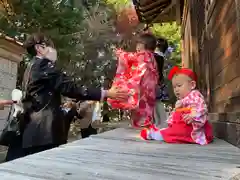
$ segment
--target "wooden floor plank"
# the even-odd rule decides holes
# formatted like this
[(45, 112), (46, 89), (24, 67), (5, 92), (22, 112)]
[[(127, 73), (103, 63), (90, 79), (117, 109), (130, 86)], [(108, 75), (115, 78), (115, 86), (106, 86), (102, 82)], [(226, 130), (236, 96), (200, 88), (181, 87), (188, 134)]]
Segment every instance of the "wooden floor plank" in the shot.
[(112, 131), (90, 137), (86, 139), (76, 141), (60, 147), (0, 165), (0, 172), (1, 180), (10, 180), (14, 179), (29, 180), (44, 180), (42, 179), (55, 180), (63, 179), (70, 180), (77, 180), (81, 179), (86, 180), (140, 180), (144, 179), (177, 180), (202, 180), (213, 180), (228, 179), (240, 173), (240, 150), (237, 148), (217, 138), (215, 142), (207, 146), (189, 145), (183, 144), (181, 145), (160, 143), (155, 141), (144, 142), (136, 135), (139, 133), (134, 130), (120, 128)]

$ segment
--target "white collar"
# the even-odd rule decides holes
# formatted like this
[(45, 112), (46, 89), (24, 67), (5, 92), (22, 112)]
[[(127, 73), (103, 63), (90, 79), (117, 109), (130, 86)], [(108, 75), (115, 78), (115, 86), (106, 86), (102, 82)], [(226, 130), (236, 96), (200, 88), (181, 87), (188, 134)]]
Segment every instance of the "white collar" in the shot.
[(34, 56), (39, 59), (43, 59), (43, 57), (39, 56)]
[(166, 57), (164, 53), (160, 51), (156, 50), (155, 53), (164, 58)]

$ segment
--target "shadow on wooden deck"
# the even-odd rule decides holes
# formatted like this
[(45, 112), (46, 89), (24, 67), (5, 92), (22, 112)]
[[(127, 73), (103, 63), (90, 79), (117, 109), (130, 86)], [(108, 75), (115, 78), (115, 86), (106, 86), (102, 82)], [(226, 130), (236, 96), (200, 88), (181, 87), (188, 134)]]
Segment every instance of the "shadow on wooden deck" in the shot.
[(26, 180), (58, 180), (62, 179), (67, 180), (147, 180), (153, 179), (162, 180), (228, 180), (235, 176), (236, 178), (240, 172), (240, 149), (216, 138), (215, 142), (207, 146), (170, 144), (161, 143), (154, 141), (146, 142), (141, 140), (135, 130), (120, 128), (114, 130), (90, 137), (90, 138), (79, 140), (57, 148), (0, 165), (0, 174), (1, 180), (13, 180), (17, 179)]

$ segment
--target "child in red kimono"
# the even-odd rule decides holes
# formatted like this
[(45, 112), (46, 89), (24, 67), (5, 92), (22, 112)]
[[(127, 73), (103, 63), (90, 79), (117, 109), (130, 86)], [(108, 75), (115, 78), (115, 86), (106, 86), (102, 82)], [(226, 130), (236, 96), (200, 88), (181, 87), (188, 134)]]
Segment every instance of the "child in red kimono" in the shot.
[(175, 94), (178, 100), (173, 111), (167, 121), (168, 123), (168, 128), (159, 129), (154, 126), (152, 126), (149, 128), (141, 131), (141, 137), (146, 140), (148, 139), (164, 141), (168, 143), (194, 143), (202, 145), (205, 145), (209, 143), (213, 140), (212, 128), (208, 121), (208, 110), (203, 95), (196, 89), (196, 84), (197, 78), (195, 74), (192, 70), (185, 68), (181, 68), (175, 67), (171, 69), (168, 77), (172, 82)]
[(122, 101), (110, 99), (107, 100), (108, 103), (112, 108), (117, 109), (130, 110), (131, 114), (132, 126), (136, 128), (143, 127), (149, 127), (152, 123), (153, 117), (153, 111), (155, 104), (156, 95), (155, 91), (158, 80), (158, 74), (157, 65), (153, 53), (156, 47), (156, 40), (154, 36), (149, 34), (144, 34), (139, 37), (139, 41), (137, 43), (136, 52), (132, 53), (126, 52), (120, 49), (116, 51), (116, 55), (118, 58), (118, 66), (116, 74), (112, 86), (116, 86), (128, 90), (129, 94), (129, 98), (125, 101)]

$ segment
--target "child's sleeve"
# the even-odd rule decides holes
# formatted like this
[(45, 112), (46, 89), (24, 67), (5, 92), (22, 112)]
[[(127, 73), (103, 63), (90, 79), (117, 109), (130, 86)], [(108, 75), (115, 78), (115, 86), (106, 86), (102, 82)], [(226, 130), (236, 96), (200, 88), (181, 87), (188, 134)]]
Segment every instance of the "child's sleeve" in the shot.
[(173, 111), (172, 111), (167, 119), (168, 126), (169, 124), (170, 126), (173, 122), (172, 115), (173, 117)]
[(128, 52), (121, 50), (123, 49), (117, 49), (116, 51), (116, 55), (120, 62), (121, 61), (125, 61), (122, 63), (127, 63), (129, 61), (134, 61), (136, 57), (135, 55), (136, 54), (132, 52)]
[(204, 98), (200, 92), (198, 91), (193, 91), (189, 96), (188, 100), (190, 105), (192, 109), (192, 111), (191, 115), (194, 121), (193, 120), (193, 124), (195, 124), (199, 126), (204, 125), (207, 120), (207, 115), (208, 111), (207, 106), (205, 102)]
[(135, 77), (142, 77), (146, 71), (147, 69), (147, 64), (145, 60), (146, 58), (145, 54), (137, 54), (135, 58), (136, 60), (135, 59), (136, 64), (135, 64), (131, 67), (135, 70), (133, 70), (133, 74), (135, 74)]

